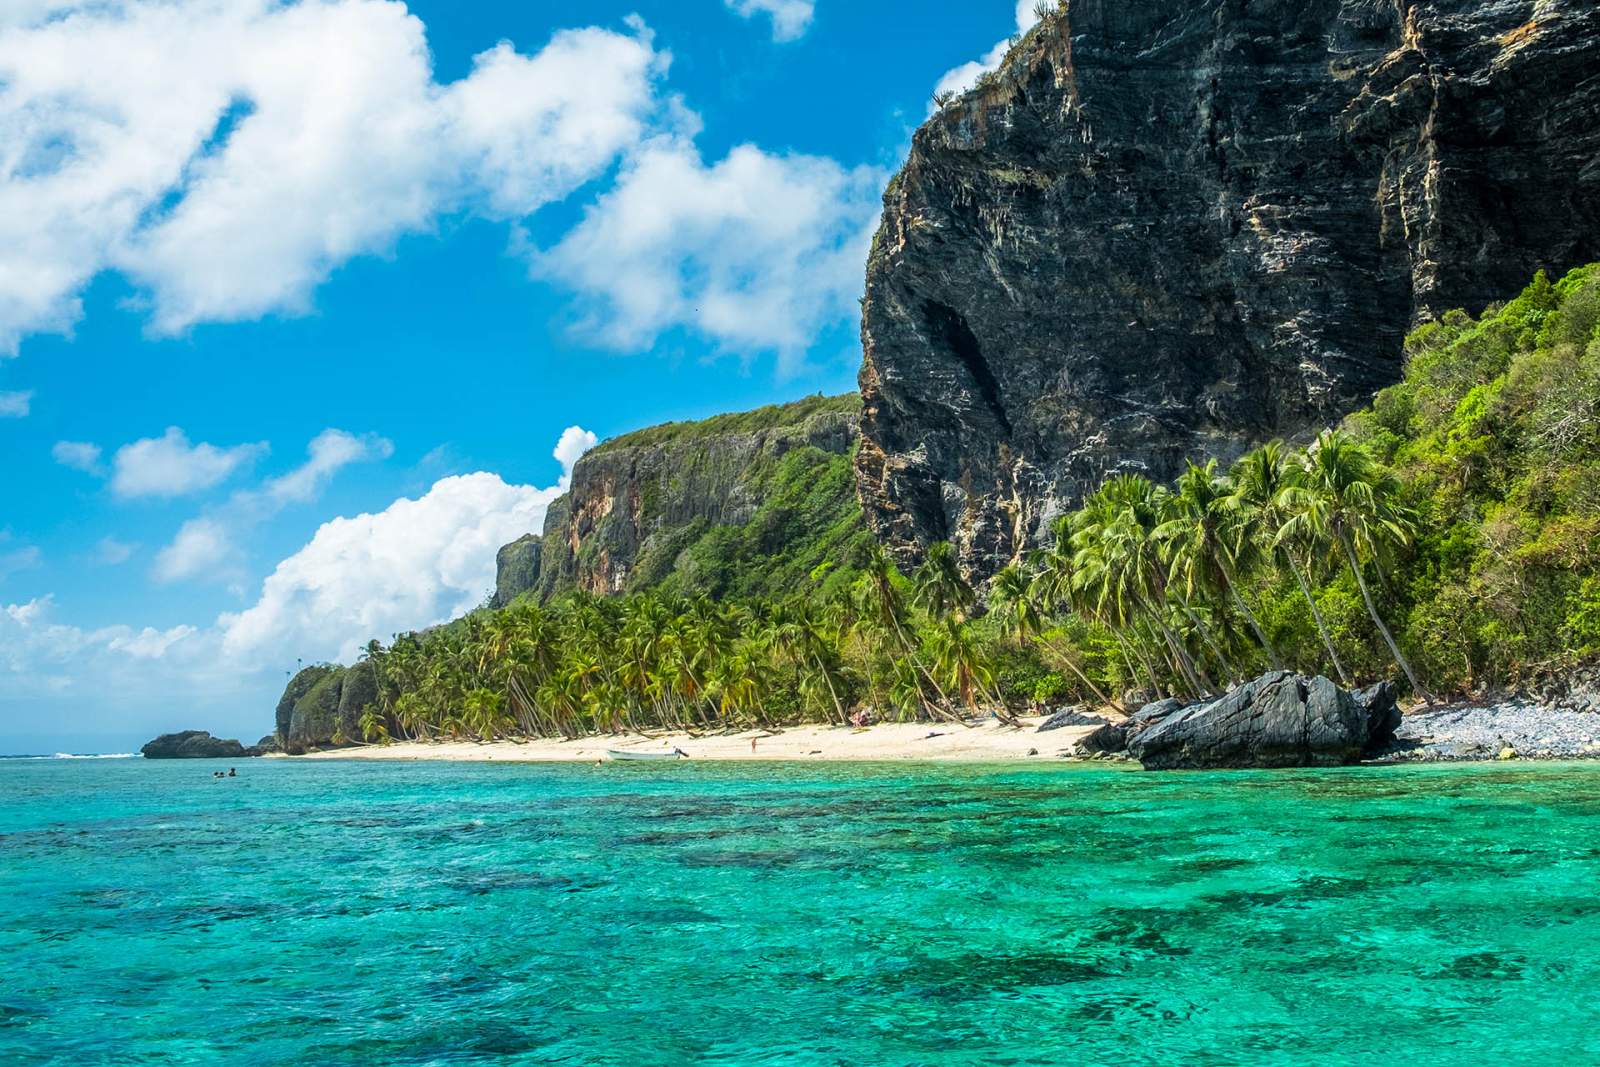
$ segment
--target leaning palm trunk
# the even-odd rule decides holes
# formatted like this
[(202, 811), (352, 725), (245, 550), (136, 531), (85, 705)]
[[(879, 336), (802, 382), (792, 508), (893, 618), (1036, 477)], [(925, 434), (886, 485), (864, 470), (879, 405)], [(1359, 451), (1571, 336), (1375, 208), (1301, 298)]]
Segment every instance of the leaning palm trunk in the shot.
[(1430, 707), (1435, 703), (1434, 697), (1420, 682), (1411, 666), (1399, 649), (1390, 631), (1381, 618), (1374, 603), (1351, 544), (1345, 534), (1340, 532), (1339, 541), (1354, 575), (1370, 616), (1388, 646), (1395, 661), (1402, 669), (1416, 693), (1420, 694)]
[(1209, 681), (1204, 679), (1204, 674), (1153, 605), (1146, 602), (1142, 605), (1161, 635), (1173, 658), (1175, 668), (1196, 697), (1202, 697), (1214, 688)]
[(1125, 713), (1125, 709), (1120, 702), (1109, 698), (1079, 667), (1065, 649), (1052, 642), (1040, 635), (1039, 640), (1053, 651), (1070, 671), (1093, 692), (1103, 705), (1110, 705)]
[(1282, 669), (1282, 662), (1275, 648), (1267, 637), (1263, 628), (1239, 592), (1231, 568), (1219, 551), (1218, 564), (1227, 590), (1238, 610), (1243, 614), (1257, 639), (1268, 654), (1270, 666), (1275, 670)]
[(1304, 598), (1309, 606), (1320, 636), (1343, 685), (1347, 688), (1352, 684), (1349, 676), (1337, 652), (1319, 608), (1313, 596), (1306, 578), (1298, 562), (1291, 552), (1284, 552)]
[(1181, 607), (1205, 645), (1209, 649), (1225, 676), (1234, 677), (1237, 673), (1232, 663), (1211, 635), (1209, 630), (1187, 601), (1183, 601)]

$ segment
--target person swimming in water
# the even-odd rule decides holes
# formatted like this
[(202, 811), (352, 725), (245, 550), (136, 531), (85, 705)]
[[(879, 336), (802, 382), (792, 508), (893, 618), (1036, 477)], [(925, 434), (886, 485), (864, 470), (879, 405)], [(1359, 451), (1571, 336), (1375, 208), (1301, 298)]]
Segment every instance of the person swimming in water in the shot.
[(230, 767), (227, 773), (227, 777), (237, 777), (236, 769)]

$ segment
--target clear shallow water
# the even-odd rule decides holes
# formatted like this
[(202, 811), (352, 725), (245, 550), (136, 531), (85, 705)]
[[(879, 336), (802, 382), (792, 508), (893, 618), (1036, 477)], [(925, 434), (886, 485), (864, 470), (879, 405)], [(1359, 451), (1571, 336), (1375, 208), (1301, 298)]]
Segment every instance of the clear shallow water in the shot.
[(332, 1064), (568, 1063), (975, 1064), (1470, 1064), (1537, 1057), (1546, 1065), (1600, 1062), (1600, 765), (1432, 766), (1301, 772), (1150, 775), (1110, 769), (746, 764), (578, 767), (239, 761), (240, 778), (213, 782), (210, 762), (0, 760), (0, 1062)]

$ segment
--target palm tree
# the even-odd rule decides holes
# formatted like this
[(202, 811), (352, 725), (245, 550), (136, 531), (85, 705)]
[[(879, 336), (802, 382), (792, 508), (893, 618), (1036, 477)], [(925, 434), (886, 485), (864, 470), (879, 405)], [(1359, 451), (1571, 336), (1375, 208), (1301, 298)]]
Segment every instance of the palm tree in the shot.
[(1232, 490), (1221, 502), (1229, 520), (1229, 533), (1235, 558), (1243, 558), (1252, 548), (1286, 564), (1309, 608), (1320, 637), (1342, 684), (1349, 687), (1352, 683), (1339, 655), (1311, 590), (1305, 567), (1300, 557), (1300, 547), (1291, 540), (1279, 543), (1278, 535), (1288, 517), (1281, 500), (1284, 491), (1292, 483), (1297, 467), (1290, 460), (1283, 442), (1271, 441), (1241, 457), (1232, 468)]
[(976, 598), (974, 590), (961, 574), (951, 544), (941, 541), (929, 546), (923, 563), (918, 569), (914, 578), (915, 588), (913, 603), (935, 621), (940, 621), (953, 614), (962, 616), (974, 605)]
[(1246, 620), (1275, 670), (1281, 667), (1281, 659), (1237, 587), (1238, 562), (1225, 531), (1225, 510), (1223, 503), (1233, 490), (1228, 480), (1218, 475), (1214, 459), (1201, 466), (1190, 462), (1166, 499), (1167, 519), (1154, 533), (1163, 543), (1169, 555), (1169, 577), (1180, 586), (1180, 596), (1188, 597), (1200, 593), (1224, 593)]
[(1278, 534), (1281, 541), (1321, 544), (1342, 555), (1355, 578), (1370, 617), (1414, 690), (1430, 705), (1435, 701), (1402, 653), (1377, 608), (1363, 574), (1362, 557), (1379, 565), (1388, 546), (1408, 544), (1412, 526), (1411, 513), (1398, 501), (1399, 481), (1358, 443), (1338, 429), (1323, 432), (1302, 457), (1302, 474), (1280, 496), (1290, 517)]
[(1166, 619), (1168, 598), (1167, 581), (1154, 536), (1166, 493), (1138, 474), (1123, 474), (1112, 477), (1086, 499), (1081, 520), (1074, 524), (1073, 545), (1076, 550), (1073, 565), (1085, 589), (1091, 591), (1096, 613), (1127, 628), (1133, 615), (1139, 615), (1155, 629), (1166, 646), (1175, 669), (1195, 696), (1203, 696), (1213, 688)]
[(977, 708), (976, 697), (980, 692), (988, 699), (996, 700), (992, 692), (993, 674), (984, 663), (977, 645), (964, 625), (953, 617), (948, 616), (941, 620), (934, 632), (932, 647), (935, 670), (943, 676), (950, 689), (958, 693), (968, 708)]
[(991, 581), (990, 590), (991, 605), (1000, 613), (1002, 630), (1009, 635), (1014, 635), (1021, 644), (1036, 639), (1053, 651), (1076, 677), (1104, 704), (1110, 704), (1121, 710), (1121, 705), (1108, 697), (1080, 668), (1066, 650), (1045, 639), (1043, 633), (1043, 619), (1034, 597), (1034, 584), (1017, 564), (1010, 564), (998, 571)]
[[(929, 701), (924, 693), (919, 703), (941, 717), (955, 721), (964, 721), (939, 704), (949, 705), (948, 696), (920, 659), (904, 625), (905, 603), (896, 581), (900, 574), (885, 549), (875, 543), (868, 553), (863, 576), (859, 581), (860, 600), (863, 608), (862, 617), (872, 628), (895, 638), (917, 677), (926, 680), (938, 695), (940, 701)], [(920, 694), (922, 683), (919, 679), (916, 686)]]

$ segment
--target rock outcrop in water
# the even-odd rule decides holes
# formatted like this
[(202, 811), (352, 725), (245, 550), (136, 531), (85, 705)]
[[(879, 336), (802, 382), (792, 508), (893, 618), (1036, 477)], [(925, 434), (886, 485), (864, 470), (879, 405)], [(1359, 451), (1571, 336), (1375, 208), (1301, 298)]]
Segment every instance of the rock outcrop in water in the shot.
[(1128, 468), (1167, 480), (1188, 456), (1232, 457), (1259, 440), (1326, 426), (1399, 377), (1403, 336), (1420, 318), (1454, 307), (1478, 308), (1520, 288), (1538, 267), (1559, 271), (1600, 256), (1600, 8), (1593, 0), (1070, 0), (1016, 46), (1000, 70), (926, 122), (890, 190), (868, 265), (863, 324), (861, 494), (870, 524), (909, 558), (931, 541), (952, 540), (969, 570), (984, 575), (1039, 539), (1053, 517), (1109, 473)]
[(141, 754), (144, 758), (153, 759), (241, 758), (260, 754), (259, 749), (248, 749), (235, 739), (216, 738), (206, 731), (190, 730), (159, 736), (141, 747)]

